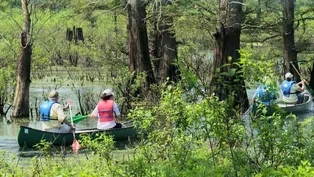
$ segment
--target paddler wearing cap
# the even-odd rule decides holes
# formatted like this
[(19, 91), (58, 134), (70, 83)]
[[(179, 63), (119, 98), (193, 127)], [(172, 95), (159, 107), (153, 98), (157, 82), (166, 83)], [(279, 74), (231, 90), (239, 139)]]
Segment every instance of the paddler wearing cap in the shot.
[(304, 99), (304, 95), (303, 93), (305, 89), (305, 80), (300, 81), (302, 82), (296, 83), (296, 82), (292, 80), (293, 76), (290, 72), (289, 72), (285, 74), (285, 79), (282, 84), (281, 87), (281, 88), (283, 95), (283, 100), (285, 103), (292, 104), (298, 104), (303, 103)]
[(53, 90), (48, 95), (49, 100), (44, 102), (40, 105), (40, 112), (42, 128), (43, 131), (61, 133), (68, 133), (71, 129), (75, 129), (75, 126), (68, 122), (64, 113), (64, 110), (68, 109), (71, 103), (69, 101), (67, 104), (63, 109), (63, 106), (58, 102), (59, 96), (59, 95), (57, 91)]
[(104, 90), (100, 96), (101, 99), (93, 111), (89, 116), (93, 118), (98, 117), (97, 128), (101, 130), (105, 130), (113, 128), (122, 128), (122, 124), (120, 122), (119, 124), (120, 114), (121, 116), (119, 109), (117, 105), (114, 101), (113, 99), (114, 93), (113, 93), (111, 88), (109, 88)]

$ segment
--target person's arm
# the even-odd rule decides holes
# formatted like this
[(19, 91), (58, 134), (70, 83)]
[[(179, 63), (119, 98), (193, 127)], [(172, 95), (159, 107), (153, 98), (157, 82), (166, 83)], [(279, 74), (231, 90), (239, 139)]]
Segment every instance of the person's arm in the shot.
[(115, 119), (114, 117), (115, 121), (115, 122), (119, 123), (121, 119), (121, 115), (116, 115), (115, 113)]
[(92, 113), (88, 115), (88, 117), (93, 118), (99, 117), (98, 116), (98, 111), (97, 106), (96, 106)]
[(116, 118), (114, 118), (116, 122), (119, 122), (121, 119), (121, 115), (118, 107), (116, 103), (115, 102), (113, 106), (113, 110), (115, 117)]
[(302, 92), (305, 90), (305, 83), (303, 79), (301, 82), (302, 87), (301, 85), (301, 87), (297, 86), (299, 87), (297, 90), (297, 91)]
[(73, 125), (67, 120), (62, 108), (61, 104), (59, 104), (57, 108), (58, 121), (62, 122), (66, 124), (72, 128), (70, 129), (75, 129), (75, 126)]
[(64, 111), (68, 110), (71, 103), (71, 101), (67, 101), (66, 103), (67, 103), (65, 107), (64, 105), (63, 111)]
[(76, 127), (70, 123), (67, 119), (64, 119), (63, 123), (67, 124), (70, 128), (71, 126), (71, 129), (75, 129)]
[(255, 102), (256, 100), (257, 94), (259, 87), (258, 87), (255, 92), (252, 98), (252, 102)]

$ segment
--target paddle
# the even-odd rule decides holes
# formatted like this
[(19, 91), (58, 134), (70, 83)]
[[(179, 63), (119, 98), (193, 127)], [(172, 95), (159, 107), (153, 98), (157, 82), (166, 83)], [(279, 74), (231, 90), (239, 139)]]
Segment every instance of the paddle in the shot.
[[(80, 145), (79, 143), (76, 139), (75, 134), (75, 130), (71, 131), (73, 132), (73, 142), (71, 146), (74, 153), (74, 154), (78, 154), (78, 150), (80, 149)], [(69, 106), (70, 116), (72, 124), (73, 125), (74, 125), (73, 120), (71, 108), (71, 103)]]
[[(87, 116), (89, 115), (79, 115), (75, 116), (71, 119), (73, 119), (73, 123), (77, 124), (79, 122), (89, 117)], [(67, 121), (72, 122), (72, 120), (69, 120)]]
[(243, 115), (247, 115), (251, 110), (253, 107), (254, 101), (250, 106), (243, 114)]
[[(307, 82), (304, 83), (305, 85), (306, 90), (310, 93), (312, 97), (314, 97), (314, 93), (310, 86), (307, 84)], [(297, 73), (301, 79), (305, 79), (296, 68), (293, 63), (294, 62), (290, 62), (290, 63), (293, 67), (294, 69)]]

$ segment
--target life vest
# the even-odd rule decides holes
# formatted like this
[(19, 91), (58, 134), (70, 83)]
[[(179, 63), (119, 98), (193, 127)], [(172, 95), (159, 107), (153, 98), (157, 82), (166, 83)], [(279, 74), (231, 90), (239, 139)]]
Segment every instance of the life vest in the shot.
[(104, 100), (106, 101), (102, 100), (104, 101), (100, 101), (97, 106), (99, 117), (99, 122), (107, 122), (112, 121), (114, 120), (113, 111), (114, 101), (112, 100)]
[(289, 97), (290, 95), (291, 94), (295, 94), (297, 93), (290, 93), (290, 90), (292, 86), (295, 82), (296, 81), (289, 81), (285, 80), (285, 82), (284, 80), (281, 86), (282, 91), (284, 96)]
[(59, 119), (52, 119), (50, 118), (50, 114), (51, 108), (53, 104), (57, 103), (59, 102), (51, 101), (47, 101), (43, 102), (40, 106), (40, 110), (41, 120), (42, 121), (57, 120)]
[(265, 91), (265, 87), (261, 85), (261, 86), (258, 87), (257, 93), (259, 101), (263, 103), (264, 104), (270, 104), (271, 101), (276, 99), (275, 95), (274, 95), (271, 93), (266, 93)]

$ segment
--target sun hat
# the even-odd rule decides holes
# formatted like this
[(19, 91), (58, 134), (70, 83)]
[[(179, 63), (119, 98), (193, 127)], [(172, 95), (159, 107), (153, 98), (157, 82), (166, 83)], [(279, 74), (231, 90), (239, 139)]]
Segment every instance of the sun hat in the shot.
[(293, 78), (293, 75), (289, 72), (285, 74), (285, 79), (291, 78), (289, 79)]
[(106, 97), (106, 96), (110, 96), (115, 94), (113, 93), (111, 88), (108, 88), (106, 89), (102, 92), (102, 95)]
[(59, 95), (57, 91), (53, 90), (54, 91), (51, 91), (48, 95), (49, 98), (59, 98)]

